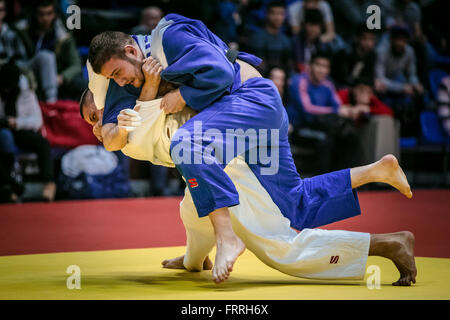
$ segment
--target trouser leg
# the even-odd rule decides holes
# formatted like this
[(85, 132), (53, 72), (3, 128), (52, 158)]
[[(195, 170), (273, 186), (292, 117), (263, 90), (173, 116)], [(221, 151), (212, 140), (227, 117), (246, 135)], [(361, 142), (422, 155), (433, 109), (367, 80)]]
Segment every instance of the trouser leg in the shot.
[(43, 137), (40, 133), (29, 130), (19, 130), (14, 132), (14, 137), (17, 145), (21, 148), (28, 151), (35, 152), (38, 157), (38, 164), (40, 172), (40, 180), (43, 182), (54, 182), (53, 160), (51, 156), (51, 150), (49, 142)]
[(247, 247), (251, 251), (263, 262), (269, 266), (289, 275), (300, 277), (322, 279), (342, 279), (346, 278), (359, 279), (363, 278), (370, 244), (370, 235), (366, 233), (343, 231), (332, 231), (316, 229), (303, 229), (299, 234), (291, 228), (290, 220), (284, 217), (267, 192), (253, 175), (250, 169), (246, 169), (246, 164), (242, 162), (237, 165), (231, 164), (227, 167), (226, 171), (235, 184), (240, 196), (240, 205), (230, 208), (234, 231)]
[(180, 204), (180, 215), (185, 227), (187, 240), (186, 245), (187, 246), (183, 264), (187, 270), (194, 271), (198, 271), (202, 270), (204, 261), (215, 244), (215, 235), (213, 227), (210, 220), (207, 217), (199, 218), (190, 194), (187, 187), (185, 191), (185, 196)]
[(41, 87), (45, 97), (46, 101), (51, 103), (56, 101), (58, 96), (58, 87), (56, 58), (54, 53), (50, 51), (46, 50), (42, 50), (37, 53), (31, 60), (30, 64), (31, 68), (35, 74)]

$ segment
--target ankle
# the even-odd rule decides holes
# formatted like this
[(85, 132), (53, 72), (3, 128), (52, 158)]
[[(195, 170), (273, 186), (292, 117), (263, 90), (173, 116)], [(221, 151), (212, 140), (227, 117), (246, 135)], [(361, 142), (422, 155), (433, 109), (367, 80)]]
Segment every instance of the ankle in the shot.
[(369, 256), (379, 256), (387, 258), (392, 260), (392, 259), (401, 247), (401, 242), (395, 237), (391, 235), (387, 234), (381, 235), (371, 235), (371, 239), (369, 251)]

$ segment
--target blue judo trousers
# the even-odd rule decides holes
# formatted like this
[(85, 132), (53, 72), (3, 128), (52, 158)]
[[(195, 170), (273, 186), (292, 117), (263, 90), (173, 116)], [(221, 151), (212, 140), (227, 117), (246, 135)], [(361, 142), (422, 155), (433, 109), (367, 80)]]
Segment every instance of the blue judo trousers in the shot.
[[(187, 183), (199, 216), (204, 217), (216, 209), (238, 205), (239, 201), (238, 193), (233, 183), (224, 170), (226, 166), (234, 157), (242, 156), (258, 180), (267, 191), (284, 216), (290, 220), (292, 227), (299, 230), (321, 226), (360, 214), (360, 207), (356, 191), (351, 188), (350, 169), (343, 170), (302, 180), (295, 167), (288, 140), (288, 117), (278, 92), (271, 80), (259, 77), (250, 79), (241, 84), (240, 66), (237, 62), (231, 63), (226, 56), (228, 47), (201, 22), (171, 13), (162, 19), (170, 24), (163, 33), (162, 44), (167, 66), (160, 76), (166, 80), (179, 85), (181, 94), (188, 105), (200, 112), (184, 124), (172, 137), (170, 151), (176, 167)], [(256, 67), (262, 59), (240, 51), (236, 58)], [(143, 53), (150, 47), (150, 39), (146, 36), (143, 42)]]
[[(271, 80), (263, 78), (252, 78), (192, 118), (180, 128), (172, 139), (171, 150), (174, 161), (180, 153), (174, 154), (174, 149), (190, 152), (189, 163), (176, 163), (177, 168), (187, 183), (199, 216), (205, 216), (216, 209), (224, 207), (230, 207), (239, 204), (238, 192), (224, 170), (229, 160), (240, 155), (244, 157), (251, 170), (279, 208), (282, 214), (291, 221), (291, 226), (297, 230), (321, 226), (360, 214), (360, 209), (356, 191), (351, 189), (350, 168), (305, 179), (301, 179), (296, 169), (288, 140), (288, 117), (278, 92)], [(242, 135), (249, 129), (279, 130), (278, 141), (272, 141), (272, 135), (267, 133), (267, 140), (261, 141), (259, 131), (254, 139), (259, 143), (255, 148), (249, 137)], [(278, 152), (278, 157), (272, 157), (278, 164), (271, 163), (278, 171), (274, 174), (264, 174), (263, 169), (268, 169), (269, 164), (260, 157), (260, 148), (267, 149), (267, 154), (272, 156)], [(194, 163), (197, 150), (202, 153), (204, 163), (198, 164)], [(215, 153), (208, 150), (212, 144), (225, 152)], [(246, 141), (244, 150), (237, 148), (238, 141)], [(216, 130), (222, 133), (221, 135), (208, 134), (207, 130)], [(256, 161), (251, 157), (256, 154)], [(226, 152), (232, 150), (230, 154)]]

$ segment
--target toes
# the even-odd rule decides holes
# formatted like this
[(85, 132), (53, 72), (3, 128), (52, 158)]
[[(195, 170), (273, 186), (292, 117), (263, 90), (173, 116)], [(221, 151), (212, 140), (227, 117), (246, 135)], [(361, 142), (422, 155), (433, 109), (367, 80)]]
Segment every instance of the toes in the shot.
[(215, 275), (214, 277), (213, 275), (214, 280), (216, 283), (220, 283), (228, 279), (229, 275), (229, 274), (226, 269), (227, 268), (217, 268)]
[(401, 278), (396, 282), (392, 283), (393, 286), (411, 286), (411, 281), (409, 277), (403, 277), (405, 278)]
[(213, 281), (217, 284), (218, 284), (224, 281), (221, 270), (217, 267), (215, 266), (214, 265), (212, 274), (213, 278)]

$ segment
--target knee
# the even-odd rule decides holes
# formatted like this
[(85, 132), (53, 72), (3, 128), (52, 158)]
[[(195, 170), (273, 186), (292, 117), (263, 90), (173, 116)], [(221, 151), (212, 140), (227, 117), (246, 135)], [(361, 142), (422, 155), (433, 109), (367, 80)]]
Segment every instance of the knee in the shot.
[(14, 138), (12, 133), (10, 129), (2, 128), (4, 129), (0, 129), (0, 151), (4, 153), (8, 153), (12, 154), (16, 153), (16, 148)]
[(179, 170), (183, 168), (186, 165), (192, 163), (192, 145), (190, 137), (179, 135), (178, 134), (179, 129), (172, 139), (170, 147), (170, 155), (174, 163)]
[(39, 50), (41, 51), (37, 52), (34, 58), (35, 60), (36, 61), (40, 63), (47, 64), (56, 63), (56, 57), (54, 53), (54, 52), (47, 50)]

